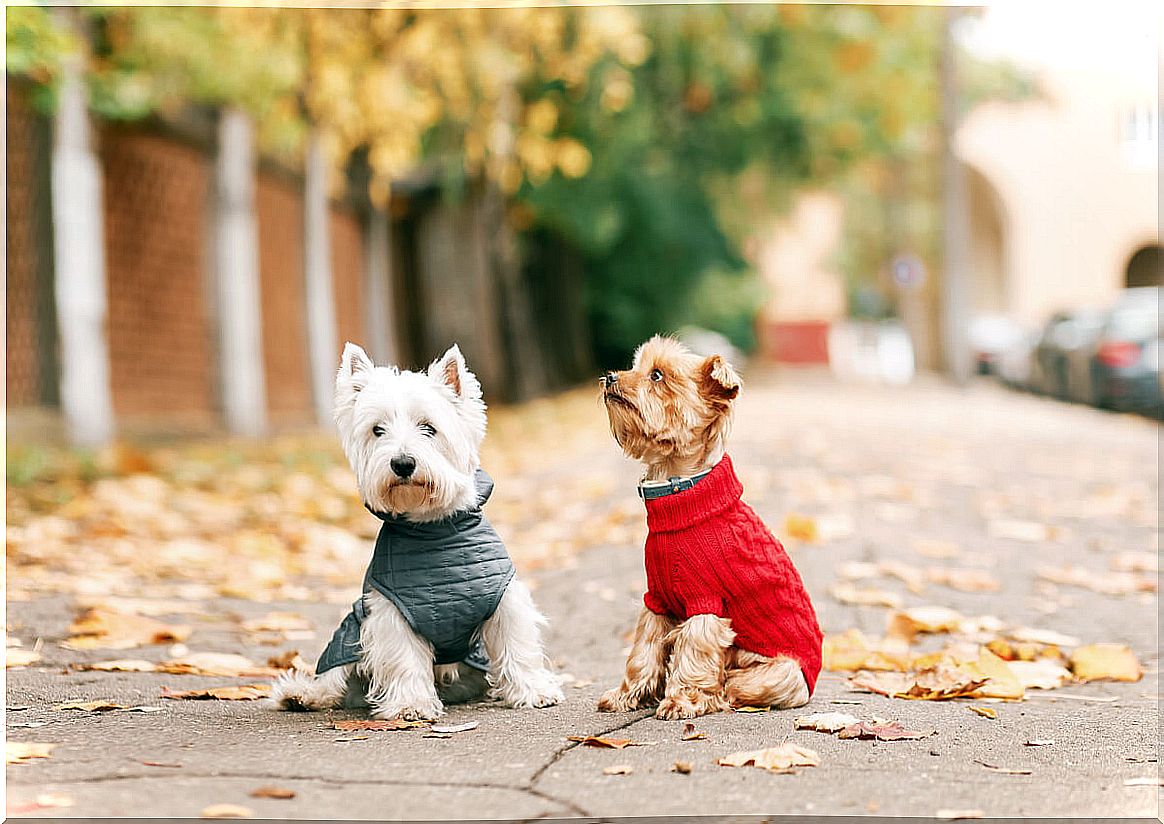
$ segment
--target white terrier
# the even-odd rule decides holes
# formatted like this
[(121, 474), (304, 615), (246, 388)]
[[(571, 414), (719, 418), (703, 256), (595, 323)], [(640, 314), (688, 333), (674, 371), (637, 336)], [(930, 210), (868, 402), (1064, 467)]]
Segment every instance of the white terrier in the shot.
[(335, 420), (366, 507), (384, 521), (364, 581), (363, 592), (321, 656), (315, 674), (287, 672), (274, 683), (272, 699), (280, 709), (313, 710), (342, 706), (370, 706), (375, 718), (432, 719), (444, 713), (444, 704), (467, 701), (486, 693), (518, 708), (551, 706), (564, 698), (557, 678), (548, 671), (539, 633), (545, 622), (525, 584), (518, 580), (503, 544), (480, 511), (492, 489), (492, 480), (480, 469), (478, 452), (487, 425), (480, 385), (455, 344), (423, 373), (375, 366), (360, 347), (347, 342), (335, 383)]

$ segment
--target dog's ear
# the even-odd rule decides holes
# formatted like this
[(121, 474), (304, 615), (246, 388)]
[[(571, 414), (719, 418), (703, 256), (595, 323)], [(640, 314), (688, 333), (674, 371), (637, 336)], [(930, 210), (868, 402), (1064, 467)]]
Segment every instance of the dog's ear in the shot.
[(337, 391), (341, 386), (356, 394), (366, 386), (374, 364), (361, 347), (351, 342), (346, 342), (341, 358), (341, 363), (336, 378)]
[(371, 375), (374, 365), (362, 348), (348, 341), (344, 348), (339, 369), (337, 370), (333, 400), (335, 420), (343, 432), (349, 422), (350, 413), (360, 392), (365, 388)]
[(481, 397), (481, 387), (476, 377), (468, 368), (457, 344), (453, 344), (444, 354), (428, 367), (428, 376), (448, 386), (460, 401), (479, 401)]
[(734, 400), (738, 395), (741, 385), (740, 379), (730, 364), (719, 355), (712, 355), (705, 359), (701, 365), (699, 372), (700, 377), (699, 386), (701, 394), (713, 401), (726, 402)]

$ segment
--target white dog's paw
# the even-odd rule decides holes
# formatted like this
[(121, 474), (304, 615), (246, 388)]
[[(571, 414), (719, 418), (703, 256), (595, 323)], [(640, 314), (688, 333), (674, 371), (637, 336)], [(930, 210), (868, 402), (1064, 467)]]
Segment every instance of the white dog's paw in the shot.
[(417, 721), (434, 720), (444, 715), (445, 709), (439, 700), (433, 701), (422, 700), (413, 702), (401, 703), (395, 702), (376, 706), (372, 713), (373, 718), (380, 720), (387, 720), (398, 719), (408, 721)]
[(564, 700), (564, 695), (558, 678), (547, 670), (537, 670), (519, 681), (511, 680), (498, 685), (492, 692), (493, 696), (500, 699), (510, 707), (518, 709), (541, 708), (556, 705)]
[(296, 671), (288, 671), (279, 676), (272, 686), (270, 702), (274, 708), (285, 711), (316, 711), (338, 707), (342, 703), (343, 693), (335, 690), (329, 679), (321, 679), (307, 673)]

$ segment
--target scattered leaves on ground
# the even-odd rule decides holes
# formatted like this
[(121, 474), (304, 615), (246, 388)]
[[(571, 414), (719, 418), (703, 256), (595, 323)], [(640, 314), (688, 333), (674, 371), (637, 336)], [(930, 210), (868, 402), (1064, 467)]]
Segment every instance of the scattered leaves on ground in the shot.
[(163, 686), (161, 692), (161, 697), (166, 699), (183, 700), (225, 700), (246, 701), (263, 699), (270, 696), (271, 684), (249, 684), (248, 685), (228, 686), (197, 690), (177, 691), (172, 691)]
[(1113, 644), (1093, 644), (1077, 648), (1070, 657), (1071, 670), (1077, 680), (1087, 682), (1102, 680), (1132, 682), (1139, 681), (1143, 673), (1141, 666), (1132, 650), (1125, 645)]
[(1156, 592), (1158, 585), (1156, 573), (1144, 574), (1128, 572), (1113, 572), (1107, 573), (1074, 564), (1065, 564), (1059, 567), (1041, 566), (1036, 569), (1037, 577), (1055, 584), (1073, 586), (1108, 595), (1124, 595), (1137, 592)]
[(820, 764), (819, 755), (814, 751), (789, 742), (786, 742), (778, 746), (759, 750), (740, 752), (719, 758), (716, 763), (720, 765), (733, 767), (752, 766), (774, 772), (791, 772), (797, 767), (814, 767)]
[(1025, 689), (1041, 689), (1045, 690), (1056, 689), (1070, 682), (1072, 678), (1072, 673), (1061, 665), (1047, 658), (1034, 661), (1018, 660), (1008, 662), (1008, 666)]
[(51, 752), (57, 744), (49, 743), (23, 742), (6, 741), (6, 764), (13, 764), (22, 763), (36, 759), (46, 759), (51, 757)]
[(865, 606), (878, 606), (894, 608), (899, 608), (902, 604), (901, 596), (896, 593), (886, 590), (868, 587), (859, 587), (849, 582), (838, 582), (831, 587), (829, 591), (834, 598), (843, 604)]
[(687, 721), (684, 725), (680, 740), (686, 741), (697, 740), (702, 740), (706, 739), (706, 734), (698, 731), (693, 723)]

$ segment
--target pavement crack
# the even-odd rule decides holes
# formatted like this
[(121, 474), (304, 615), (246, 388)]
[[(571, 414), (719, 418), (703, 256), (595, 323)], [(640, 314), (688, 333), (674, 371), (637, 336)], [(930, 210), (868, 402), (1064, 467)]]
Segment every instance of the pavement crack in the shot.
[[(579, 746), (582, 742), (574, 741), (568, 741), (553, 752), (543, 765), (534, 772), (525, 788), (526, 791), (569, 808), (578, 816), (590, 817), (590, 813), (578, 805), (566, 799), (559, 798), (540, 790), (536, 786), (548, 769), (558, 762), (565, 754)], [(635, 712), (630, 719), (591, 734), (600, 737), (629, 727), (653, 715), (653, 711), (649, 710)]]

